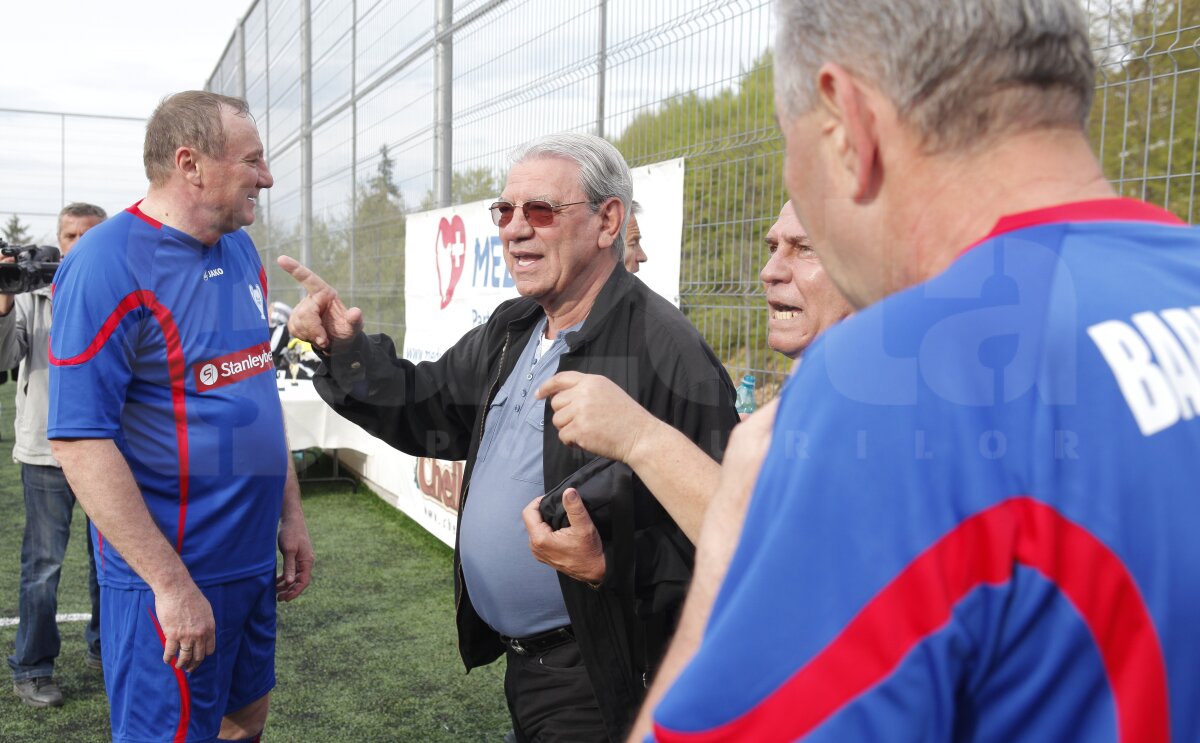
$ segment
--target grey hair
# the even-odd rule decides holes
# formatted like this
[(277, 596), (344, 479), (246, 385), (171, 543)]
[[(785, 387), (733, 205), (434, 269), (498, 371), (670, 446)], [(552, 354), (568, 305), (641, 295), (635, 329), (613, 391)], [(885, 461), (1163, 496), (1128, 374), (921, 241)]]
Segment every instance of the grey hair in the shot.
[(879, 89), (892, 101), (903, 121), (915, 130), (927, 153), (965, 151), (997, 135), (1054, 127), (1085, 125), (1094, 89), (1095, 62), (1091, 54), (1087, 18), (1076, 0), (779, 0), (776, 48), (776, 105), (783, 116), (794, 117), (810, 111), (816, 102), (816, 72), (824, 62), (835, 62)]
[(222, 122), (222, 108), (228, 108), (236, 115), (250, 118), (248, 104), (242, 99), (204, 91), (193, 90), (170, 95), (162, 100), (147, 123), (143, 154), (145, 172), (152, 185), (160, 186), (167, 182), (175, 166), (175, 153), (179, 147), (189, 146), (210, 157), (219, 158), (224, 154), (226, 138)]
[(629, 212), (630, 216), (635, 216), (641, 214), (643, 210), (642, 204), (635, 200), (631, 202)]
[[(518, 147), (511, 155), (511, 163), (515, 165), (528, 160), (546, 157), (563, 158), (579, 165), (579, 183), (593, 213), (597, 212), (600, 204), (613, 196), (620, 199), (628, 216), (632, 199), (632, 179), (629, 168), (623, 156), (609, 141), (595, 135), (576, 133), (558, 133), (537, 138)], [(618, 262), (623, 260), (625, 249), (625, 223), (621, 224), (613, 249)]]
[(57, 233), (61, 233), (63, 220), (66, 217), (74, 217), (78, 218), (87, 217), (97, 218), (101, 221), (107, 220), (107, 214), (104, 209), (96, 205), (84, 202), (73, 202), (64, 207), (60, 212), (58, 216), (58, 222)]

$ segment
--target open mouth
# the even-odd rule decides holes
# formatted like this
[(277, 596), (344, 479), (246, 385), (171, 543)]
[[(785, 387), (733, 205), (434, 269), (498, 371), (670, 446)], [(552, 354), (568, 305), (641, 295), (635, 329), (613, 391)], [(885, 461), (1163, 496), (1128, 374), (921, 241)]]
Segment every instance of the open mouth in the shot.
[(532, 266), (542, 258), (542, 256), (533, 254), (517, 253), (510, 253), (514, 259), (517, 266), (522, 268)]
[(770, 319), (775, 320), (790, 320), (798, 318), (804, 312), (801, 308), (774, 302), (769, 302), (770, 314)]

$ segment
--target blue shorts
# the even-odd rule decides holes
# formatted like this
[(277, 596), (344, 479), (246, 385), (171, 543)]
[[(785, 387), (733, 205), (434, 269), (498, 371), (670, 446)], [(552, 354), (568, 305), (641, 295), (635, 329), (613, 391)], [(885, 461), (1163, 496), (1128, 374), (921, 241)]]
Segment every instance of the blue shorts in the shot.
[(217, 738), (222, 718), (265, 696), (275, 685), (274, 662), (276, 616), (275, 575), (270, 573), (237, 581), (200, 587), (213, 609), (217, 628), (216, 651), (189, 674), (162, 662), (164, 645), (154, 612), (153, 591), (101, 588), (101, 630), (105, 683), (109, 701), (113, 740), (118, 743), (157, 743), (165, 741), (212, 741)]

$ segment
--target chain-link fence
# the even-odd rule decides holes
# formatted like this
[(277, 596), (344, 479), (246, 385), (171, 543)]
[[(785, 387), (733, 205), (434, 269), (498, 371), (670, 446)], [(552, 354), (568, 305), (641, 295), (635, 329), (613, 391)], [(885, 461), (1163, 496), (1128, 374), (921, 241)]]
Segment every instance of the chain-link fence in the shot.
[[(209, 89), (246, 97), (260, 125), (276, 182), (253, 233), (271, 268), (273, 287), (289, 287), (269, 258), (284, 252), (306, 259), (368, 313), (374, 329), (402, 336), (405, 213), (496, 195), (510, 149), (534, 136), (564, 130), (597, 132), (613, 140), (634, 166), (682, 156), (687, 161), (680, 294), (683, 308), (736, 377), (754, 371), (770, 393), (781, 380), (787, 361), (765, 349), (766, 314), (757, 274), (766, 256), (762, 239), (787, 196), (782, 185), (782, 142), (773, 122), (771, 45), (774, 31), (772, 2), (762, 0), (256, 0), (238, 25), (208, 84)], [(1086, 0), (1099, 70), (1090, 132), (1107, 174), (1123, 193), (1167, 206), (1185, 219), (1194, 220), (1200, 107), (1200, 0)], [(142, 121), (0, 110), (0, 218), (19, 213), (37, 238), (52, 239), (54, 216), (63, 202), (79, 199), (119, 210), (145, 192), (140, 163)]]
[(249, 10), (209, 82), (209, 89), (246, 97), (260, 124), (276, 181), (254, 237), (269, 256), (284, 252), (305, 258), (365, 312), (374, 329), (402, 335), (404, 213), (494, 196), (501, 188), (509, 151), (526, 139), (557, 131), (587, 131), (608, 136), (635, 166), (677, 157), (687, 158), (681, 293), (682, 306), (736, 376), (751, 369), (776, 387), (787, 362), (766, 350), (766, 315), (757, 273), (766, 255), (762, 239), (786, 198), (781, 178), (782, 145), (773, 123), (769, 50), (774, 19), (768, 0), (693, 0), (552, 2), (548, 0), (259, 0)]
[(141, 155), (145, 120), (133, 118), (21, 110), (0, 108), (0, 224), (7, 225), (14, 217), (24, 230), (24, 242), (56, 245), (57, 216), (63, 205), (75, 200), (97, 204), (111, 213), (128, 206), (145, 193), (146, 184)]
[(1194, 221), (1197, 178), (1197, 142), (1200, 131), (1200, 52), (1200, 0), (1091, 0), (1086, 4), (1092, 21), (1093, 48), (1098, 64), (1096, 96), (1091, 118), (1091, 135), (1107, 176), (1123, 195), (1144, 199), (1165, 206), (1189, 222)]

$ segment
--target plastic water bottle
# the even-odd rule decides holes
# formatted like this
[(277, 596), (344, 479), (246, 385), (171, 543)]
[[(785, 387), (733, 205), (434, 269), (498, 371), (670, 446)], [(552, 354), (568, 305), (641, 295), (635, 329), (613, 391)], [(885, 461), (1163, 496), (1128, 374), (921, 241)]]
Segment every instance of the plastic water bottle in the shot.
[(740, 414), (750, 415), (756, 410), (755, 393), (755, 376), (748, 374), (744, 376), (736, 394), (736, 411)]

